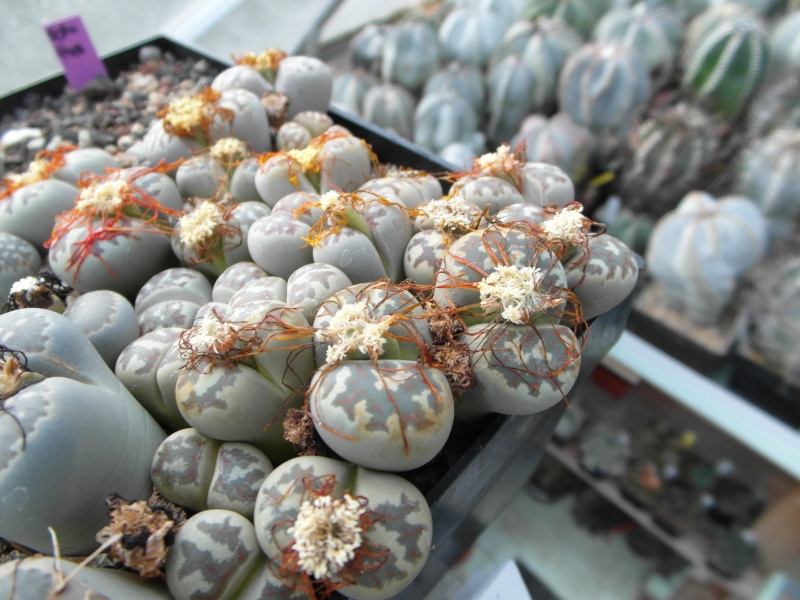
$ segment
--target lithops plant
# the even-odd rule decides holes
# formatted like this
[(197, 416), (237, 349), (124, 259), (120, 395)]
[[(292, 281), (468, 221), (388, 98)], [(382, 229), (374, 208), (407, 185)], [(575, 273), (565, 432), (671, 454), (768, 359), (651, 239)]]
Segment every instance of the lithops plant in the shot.
[(581, 46), (582, 41), (579, 35), (561, 19), (541, 16), (531, 21), (518, 21), (509, 28), (494, 53), (490, 64), (494, 64), (511, 54), (520, 56), (535, 75), (537, 86), (537, 101), (534, 105), (534, 112), (551, 112), (556, 103), (558, 79), (567, 57)]
[(742, 276), (759, 261), (765, 250), (767, 241), (766, 223), (757, 206), (747, 198), (733, 196), (716, 199), (705, 192), (691, 192), (685, 196), (676, 209), (657, 222), (651, 235), (645, 258), (650, 272), (662, 291), (666, 304), (686, 315), (694, 322), (706, 326), (714, 324), (723, 311), (729, 304)]
[(699, 182), (704, 167), (712, 161), (720, 142), (715, 123), (703, 110), (691, 104), (681, 102), (675, 105), (654, 109), (648, 116), (632, 133), (629, 139), (632, 155), (630, 164), (623, 172), (623, 185), (626, 190), (626, 203), (632, 208), (657, 217), (674, 208), (681, 197)]
[(627, 47), (638, 52), (649, 69), (656, 87), (660, 87), (667, 83), (673, 72), (677, 62), (678, 52), (682, 39), (682, 23), (678, 15), (668, 8), (662, 7), (650, 7), (644, 2), (640, 2), (630, 8), (621, 8), (607, 12), (598, 22), (592, 33), (593, 39), (601, 43), (609, 44), (614, 43)]
[(238, 442), (220, 442), (202, 434), (191, 428), (175, 431), (162, 442), (153, 458), (152, 469), (153, 484), (163, 497), (177, 505), (195, 512), (210, 509), (221, 509), (234, 511), (252, 520), (258, 491), (267, 475), (273, 470), (272, 463), (264, 453), (249, 444)]
[(41, 265), (41, 259), (35, 246), (29, 242), (18, 236), (0, 230), (0, 298), (4, 299), (8, 298), (14, 284), (23, 278), (36, 275)]
[(101, 289), (109, 289), (132, 297), (149, 278), (162, 269), (167, 267), (170, 254), (168, 235), (171, 231), (170, 219), (181, 209), (181, 197), (170, 177), (154, 169), (136, 168), (113, 172), (101, 177), (91, 177), (82, 181), (80, 191), (71, 209), (59, 216), (48, 241), (50, 265), (56, 275), (67, 284), (82, 292)]
[(105, 498), (114, 492), (132, 499), (145, 499), (152, 493), (148, 465), (165, 434), (143, 407), (128, 393), (83, 334), (69, 319), (52, 311), (31, 308), (0, 316), (0, 334), (4, 343), (2, 358), (4, 379), (0, 428), (5, 440), (0, 477), (0, 492), (6, 500), (0, 507), (0, 534), (3, 538), (41, 552), (50, 552), (52, 543), (47, 529), (50, 525), (58, 532), (62, 553), (72, 555), (86, 554), (96, 547), (95, 535), (106, 521)]
[(221, 138), (209, 147), (207, 152), (192, 157), (178, 166), (175, 172), (175, 180), (182, 197), (214, 198), (221, 197), (230, 190), (233, 174), (238, 164), (249, 155), (245, 142), (236, 138)]
[(384, 82), (396, 83), (412, 91), (418, 90), (432, 74), (440, 68), (440, 51), (435, 30), (429, 23), (421, 20), (402, 22), (386, 29), (382, 46), (381, 63), (381, 77)]
[(800, 71), (796, 72), (785, 72), (779, 77), (764, 83), (754, 97), (748, 110), (746, 123), (748, 139), (758, 140), (775, 130), (781, 128), (800, 128), (800, 107), (796, 102), (796, 91), (800, 85)]
[(493, 52), (505, 33), (508, 23), (495, 12), (491, 12), (488, 8), (455, 8), (449, 12), (439, 27), (438, 36), (443, 58), (447, 62), (455, 61), (482, 69), (486, 67)]
[(681, 85), (696, 101), (708, 107), (710, 111), (732, 119), (740, 114), (760, 84), (766, 72), (770, 57), (769, 39), (763, 24), (750, 12), (734, 5), (722, 5), (708, 9), (693, 19), (687, 31), (681, 62), (683, 69)]
[(800, 12), (794, 11), (786, 14), (777, 21), (770, 35), (770, 44), (772, 52), (773, 62), (772, 68), (779, 70), (796, 70), (800, 68), (800, 45), (798, 41), (798, 32), (800, 32)]
[(735, 192), (753, 200), (757, 204), (768, 221), (770, 238), (774, 241), (789, 237), (797, 225), (797, 218), (800, 213), (800, 137), (800, 129), (779, 129), (772, 132), (759, 143), (744, 150), (736, 174), (734, 188)]
[(593, 145), (593, 138), (590, 132), (576, 123), (566, 113), (558, 113), (549, 118), (539, 114), (530, 115), (523, 120), (517, 132), (510, 140), (510, 147), (517, 148), (524, 144), (527, 161), (550, 164), (559, 167), (576, 183), (581, 183), (588, 173), (590, 156)]
[(558, 94), (560, 110), (566, 113), (577, 123), (594, 132), (608, 132), (628, 125), (650, 96), (650, 80), (646, 65), (636, 52), (616, 45), (598, 44), (587, 44), (569, 56), (560, 75)]
[(196, 270), (187, 268), (170, 268), (156, 274), (144, 284), (137, 294), (134, 306), (139, 322), (142, 334), (163, 327), (189, 327), (200, 308), (212, 299), (212, 288), (205, 276)]
[(408, 481), (392, 474), (374, 471), (332, 459), (317, 457), (300, 457), (277, 467), (267, 478), (259, 492), (254, 523), (259, 545), (270, 560), (280, 567), (276, 574), (292, 589), (301, 591), (311, 597), (325, 596), (335, 591), (355, 600), (384, 600), (396, 595), (413, 580), (425, 564), (431, 547), (432, 525), (430, 510), (423, 495)]

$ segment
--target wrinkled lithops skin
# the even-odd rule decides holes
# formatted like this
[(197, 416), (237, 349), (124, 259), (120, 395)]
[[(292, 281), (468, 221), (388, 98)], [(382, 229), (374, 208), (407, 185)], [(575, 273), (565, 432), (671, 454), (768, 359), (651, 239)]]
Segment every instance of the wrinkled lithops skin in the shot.
[(252, 281), (268, 276), (268, 273), (256, 264), (252, 262), (240, 262), (230, 266), (218, 277), (213, 286), (211, 298), (214, 302), (228, 303), (236, 292), (242, 289), (244, 285)]
[[(452, 305), (461, 307), (480, 304), (480, 292), (474, 287), (465, 287), (464, 284), (475, 284), (496, 270), (498, 265), (525, 267), (531, 266), (539, 268), (546, 274), (542, 284), (542, 292), (554, 294), (556, 289), (566, 287), (566, 276), (562, 265), (547, 251), (536, 251), (529, 234), (522, 230), (487, 229), (468, 233), (454, 242), (447, 251), (443, 263), (443, 268), (436, 274), (436, 285), (457, 287), (437, 287), (434, 291), (434, 298), (444, 306)], [(553, 309), (556, 313), (563, 309), (563, 304)], [(507, 262), (497, 262), (504, 256), (508, 258)], [(485, 315), (484, 319), (491, 318), (491, 315)], [(476, 308), (476, 315), (481, 312)]]
[(432, 285), (440, 262), (448, 249), (441, 232), (433, 230), (426, 230), (415, 233), (407, 245), (404, 257), (404, 269), (406, 276), (418, 284), (427, 285)]
[[(89, 598), (123, 598), (131, 600), (170, 600), (171, 596), (162, 582), (146, 581), (134, 574), (113, 569), (81, 566), (61, 558), (56, 569), (56, 561), (51, 557), (39, 556), (13, 560), (0, 565), (0, 595), (8, 600), (29, 600), (56, 597), (60, 600), (85, 600)], [(68, 585), (56, 596), (51, 596), (51, 591), (65, 576), (70, 578)]]
[(136, 314), (133, 307), (125, 297), (108, 290), (97, 290), (79, 296), (70, 303), (63, 314), (78, 326), (102, 357), (108, 366), (113, 369), (119, 355), (125, 347), (139, 337)]
[(143, 285), (137, 294), (134, 306), (137, 314), (154, 305), (169, 300), (181, 300), (200, 305), (204, 304), (212, 299), (212, 287), (207, 278), (196, 270), (182, 267), (167, 269), (156, 274)]
[(202, 198), (212, 198), (216, 196), (225, 181), (226, 173), (225, 169), (221, 166), (211, 157), (207, 156), (196, 156), (182, 163), (177, 169), (175, 175), (175, 180), (181, 195), (185, 198), (197, 197)]
[(369, 361), (344, 361), (331, 364), (316, 372), (310, 387), (309, 406), (316, 430), (325, 443), (341, 457), (360, 466), (387, 471), (406, 471), (422, 466), (431, 460), (445, 444), (453, 424), (453, 404), (449, 385), (442, 371), (408, 361), (380, 360), (374, 363)]
[(253, 223), (248, 240), (248, 249), (253, 261), (268, 273), (286, 279), (296, 270), (302, 266), (313, 262), (313, 249), (303, 239), (309, 236), (310, 226), (303, 222), (279, 214), (266, 216)]
[(485, 176), (478, 177), (467, 177), (454, 183), (455, 194), (482, 210), (488, 206), (490, 214), (495, 214), (500, 210), (508, 206), (525, 201), (523, 195), (509, 183), (497, 177)]
[(539, 324), (535, 326), (497, 323), (470, 326), (462, 337), (472, 353), (470, 363), (476, 378), (477, 386), (463, 395), (460, 406), (466, 414), (472, 415), (490, 412), (514, 415), (533, 414), (547, 409), (564, 399), (577, 379), (580, 365), (580, 345), (570, 329), (561, 325)]
[(120, 166), (111, 154), (99, 148), (78, 148), (65, 154), (65, 165), (53, 173), (53, 177), (74, 185), (79, 181), (81, 175), (86, 172), (96, 175), (103, 175), (106, 169), (118, 169)]
[(259, 163), (257, 158), (249, 158), (244, 160), (236, 166), (230, 178), (227, 188), (228, 193), (238, 202), (253, 201), (262, 201), (255, 184), (255, 175), (259, 167)]
[(526, 202), (539, 206), (555, 205), (562, 207), (575, 200), (575, 192), (574, 185), (568, 175), (560, 168), (550, 164), (529, 162), (523, 165), (524, 182), (522, 192)]
[(283, 278), (272, 276), (266, 276), (244, 283), (238, 291), (234, 293), (229, 302), (230, 307), (232, 308), (252, 302), (261, 302), (273, 300), (285, 302), (287, 295), (287, 282)]
[(140, 336), (163, 328), (176, 328), (185, 329), (191, 327), (200, 308), (198, 304), (184, 300), (168, 300), (149, 307), (139, 313), (137, 321)]
[[(420, 344), (431, 344), (433, 341), (424, 310), (419, 304), (419, 300), (410, 292), (391, 285), (370, 284), (360, 283), (341, 290), (319, 306), (313, 325), (315, 330), (324, 329), (329, 326), (332, 316), (336, 314), (342, 306), (365, 301), (372, 319), (376, 320), (391, 314), (404, 315), (409, 318), (399, 319), (397, 323), (388, 329), (388, 333), (397, 337), (414, 338), (410, 340), (395, 339), (397, 356), (390, 357), (406, 360), (417, 360), (420, 350)], [(325, 358), (328, 347), (328, 343), (318, 343), (315, 348), (317, 362), (320, 366), (325, 363)], [(355, 351), (348, 357), (357, 359), (368, 358), (365, 354)]]
[(167, 353), (176, 343), (183, 329), (174, 327), (159, 329), (141, 336), (125, 347), (118, 357), (115, 367), (115, 375), (135, 398), (162, 424), (169, 429), (180, 429), (186, 426), (185, 421), (180, 415), (173, 403), (168, 407), (164, 403), (157, 379), (158, 371)]
[(287, 280), (286, 301), (288, 305), (300, 308), (303, 315), (309, 322), (313, 321), (318, 306), (329, 297), (352, 284), (351, 280), (339, 269), (331, 265), (319, 263), (313, 263), (301, 267), (291, 274)]
[(325, 112), (330, 102), (332, 91), (333, 75), (328, 65), (315, 57), (307, 56), (290, 56), (283, 59), (279, 65), (275, 80), (275, 90), (286, 94), (290, 99), (287, 115), (289, 119), (304, 111), (314, 111)]
[(587, 248), (579, 247), (566, 264), (567, 286), (575, 294), (581, 305), (584, 319), (588, 320), (611, 310), (632, 292), (638, 280), (638, 266), (633, 252), (622, 242), (608, 235), (601, 235), (589, 239)]
[(168, 133), (164, 130), (162, 118), (153, 121), (143, 139), (142, 155), (146, 164), (153, 166), (163, 160), (169, 164), (178, 160), (191, 158), (200, 148), (192, 139), (180, 137)]
[(25, 277), (34, 275), (39, 271), (41, 264), (41, 259), (35, 246), (19, 236), (0, 231), (0, 301), (5, 302), (9, 295), (11, 286), (16, 282)]
[(264, 453), (249, 444), (234, 442), (221, 443), (190, 428), (178, 431), (169, 436), (159, 447), (153, 460), (152, 469), (153, 485), (167, 500), (193, 511), (199, 511), (211, 508), (231, 510), (252, 520), (256, 496), (263, 481), (272, 469), (272, 464)]
[(287, 532), (297, 516), (300, 505), (308, 496), (303, 480), (320, 482), (325, 477), (332, 483), (331, 496), (340, 497), (346, 492), (369, 500), (367, 508), (383, 516), (363, 536), (365, 543), (383, 546), (390, 552), (381, 567), (362, 573), (357, 585), (346, 587), (340, 590), (346, 597), (365, 600), (383, 600), (397, 594), (414, 579), (426, 562), (431, 547), (432, 523), (429, 507), (422, 494), (409, 481), (389, 473), (381, 473), (332, 459), (320, 457), (300, 457), (287, 462), (275, 469), (266, 479), (259, 492), (254, 522), (259, 544), (269, 559), (280, 561), (281, 550), (294, 542)]
[(212, 82), (210, 87), (215, 90), (221, 92), (236, 89), (244, 89), (249, 91), (259, 97), (266, 92), (272, 91), (273, 89), (269, 82), (254, 68), (246, 65), (235, 65), (224, 70), (218, 74)]
[(258, 545), (253, 525), (248, 519), (233, 511), (214, 509), (200, 512), (185, 522), (178, 532), (168, 555), (165, 570), (169, 591), (176, 600), (193, 600), (199, 598), (211, 598), (222, 600), (233, 598), (235, 593), (256, 568), (267, 568)]
[[(65, 283), (81, 292), (108, 289), (132, 298), (150, 278), (168, 265), (172, 254), (168, 236), (141, 230), (149, 227), (140, 221), (123, 217), (119, 219), (119, 227), (128, 227), (136, 231), (135, 235), (118, 234), (110, 239), (94, 241), (90, 244), (85, 241), (91, 232), (84, 226), (75, 226), (53, 243), (49, 253), (50, 266), (55, 274)], [(83, 257), (75, 253), (85, 245), (91, 250)], [(98, 229), (104, 224), (100, 219), (94, 219), (91, 224)]]
[(260, 164), (254, 178), (254, 184), (261, 199), (270, 207), (274, 207), (277, 202), (286, 195), (300, 191), (315, 193), (318, 192), (303, 172), (301, 166), (288, 155), (276, 155), (268, 158)]
[(29, 184), (15, 191), (7, 198), (0, 200), (0, 231), (18, 236), (39, 247), (43, 247), (45, 241), (50, 237), (57, 215), (72, 208), (79, 194), (78, 188), (68, 183), (54, 179), (50, 179)]

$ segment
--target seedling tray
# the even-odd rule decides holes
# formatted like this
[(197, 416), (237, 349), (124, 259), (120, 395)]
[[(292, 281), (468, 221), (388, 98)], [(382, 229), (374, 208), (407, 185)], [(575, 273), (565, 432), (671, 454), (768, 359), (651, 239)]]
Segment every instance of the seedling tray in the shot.
[[(429, 465), (405, 475), (420, 487), (425, 494), (433, 513), (433, 548), (429, 561), (417, 579), (396, 598), (418, 600), (430, 591), (443, 575), (465, 552), (483, 529), (523, 487), (534, 471), (567, 404), (561, 403), (548, 410), (533, 416), (494, 416), (473, 424), (457, 423), (445, 448)], [(332, 108), (329, 113), (333, 119), (370, 144), (381, 162), (422, 170), (435, 174), (451, 171), (453, 166), (400, 137), (385, 131), (365, 121)], [(614, 310), (594, 320), (585, 352), (586, 358), (580, 380), (585, 378), (621, 334), (630, 311), (630, 302), (624, 302)], [(103, 58), (111, 78), (138, 62), (140, 47), (152, 45), (179, 58), (204, 59), (215, 65), (227, 67), (228, 63), (164, 36), (150, 38)], [(66, 81), (63, 76), (56, 76), (0, 97), (0, 116), (23, 106), (29, 94), (57, 96), (65, 91)]]

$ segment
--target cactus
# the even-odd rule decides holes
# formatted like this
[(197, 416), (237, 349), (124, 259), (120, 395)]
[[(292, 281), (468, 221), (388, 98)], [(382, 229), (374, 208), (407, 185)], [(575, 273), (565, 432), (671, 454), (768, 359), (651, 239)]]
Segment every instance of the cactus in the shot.
[(776, 129), (783, 128), (800, 128), (800, 106), (796, 101), (796, 91), (800, 86), (800, 71), (798, 72), (785, 72), (778, 77), (764, 84), (758, 92), (751, 103), (747, 116), (747, 136), (753, 140), (759, 140)]
[(593, 39), (601, 43), (608, 44), (615, 43), (638, 52), (645, 62), (657, 87), (663, 86), (669, 79), (676, 64), (682, 36), (682, 23), (676, 14), (667, 8), (650, 8), (644, 3), (639, 3), (628, 9), (624, 8), (613, 10), (605, 14), (596, 25), (592, 35)]
[(478, 119), (468, 101), (454, 93), (440, 93), (432, 95), (428, 95), (422, 98), (417, 106), (414, 117), (414, 142), (419, 145), (435, 153), (439, 153), (448, 145), (455, 142), (471, 143), (478, 128)]
[(500, 16), (485, 9), (454, 9), (447, 16), (440, 26), (438, 35), (444, 61), (455, 61), (481, 69), (485, 68), (494, 50), (504, 35), (507, 25)]
[(778, 129), (771, 133), (758, 144), (744, 151), (737, 171), (734, 187), (735, 192), (751, 199), (757, 204), (768, 221), (770, 237), (773, 241), (788, 237), (792, 232), (797, 223), (797, 218), (800, 213), (800, 129)]
[(785, 15), (777, 21), (770, 35), (770, 44), (773, 60), (773, 68), (777, 69), (797, 71), (800, 67), (800, 35), (800, 12), (792, 12)]
[(533, 20), (541, 16), (548, 16), (560, 19), (582, 36), (583, 40), (588, 38), (591, 32), (597, 22), (607, 9), (609, 4), (608, 0), (530, 0), (524, 12), (525, 17), (529, 20)]
[(387, 29), (384, 39), (381, 63), (381, 74), (384, 82), (395, 83), (404, 87), (411, 91), (417, 91), (430, 76), (440, 68), (440, 52), (435, 30), (428, 24), (421, 21), (417, 22), (407, 21)]
[(2, 310), (6, 311), (5, 300), (9, 295), (13, 285), (23, 278), (33, 276), (38, 272), (41, 265), (41, 259), (34, 245), (17, 236), (0, 230), (0, 298), (4, 303)]
[(452, 62), (442, 69), (433, 74), (426, 82), (423, 89), (423, 96), (432, 95), (438, 93), (454, 93), (468, 100), (475, 114), (479, 119), (483, 115), (486, 93), (482, 71), (475, 67), (457, 62)]
[(633, 153), (630, 166), (624, 171), (623, 184), (626, 194), (626, 204), (633, 209), (657, 217), (674, 208), (682, 196), (698, 183), (704, 166), (711, 162), (719, 144), (719, 138), (713, 122), (705, 112), (691, 104), (680, 103), (676, 105), (654, 110), (643, 123), (636, 128), (629, 139)]
[(760, 260), (766, 248), (767, 238), (766, 224), (757, 206), (747, 198), (732, 196), (717, 199), (705, 192), (691, 192), (685, 196), (676, 209), (659, 220), (652, 231), (645, 258), (650, 272), (664, 295), (667, 304), (699, 325), (708, 326), (715, 322), (729, 304), (743, 275)]
[(378, 81), (376, 77), (360, 67), (351, 72), (340, 74), (334, 78), (332, 90), (331, 105), (356, 115), (361, 116), (365, 97), (367, 92), (378, 85)]
[(532, 72), (522, 58), (510, 55), (493, 64), (487, 75), (487, 85), (489, 97), (488, 110), (489, 121), (486, 127), (486, 131), (490, 144), (497, 145), (509, 141), (519, 127), (525, 116), (531, 112), (540, 109), (547, 99), (543, 93), (544, 86), (537, 80), (536, 73)]
[(582, 42), (580, 36), (559, 19), (541, 16), (532, 21), (517, 21), (506, 32), (492, 58), (491, 65), (495, 64), (511, 54), (522, 57), (535, 76), (537, 83), (537, 99), (533, 105), (533, 111), (550, 113), (556, 103), (558, 78), (568, 55), (579, 48)]
[(566, 113), (559, 113), (548, 119), (542, 115), (530, 115), (524, 120), (515, 136), (511, 138), (510, 146), (516, 148), (523, 144), (528, 161), (551, 164), (561, 168), (576, 183), (580, 183), (588, 173), (590, 155), (593, 140), (590, 132), (578, 125)]
[(561, 73), (558, 93), (560, 108), (576, 122), (594, 132), (607, 131), (627, 125), (650, 96), (650, 81), (646, 66), (640, 57), (632, 51), (615, 45), (587, 44), (569, 56)]
[(747, 11), (735, 5), (723, 5), (708, 9), (691, 21), (686, 36), (682, 59), (683, 74), (680, 85), (698, 102), (708, 107), (710, 111), (732, 119), (739, 115), (760, 84), (766, 72), (770, 56), (769, 41), (763, 25)]
[(362, 112), (363, 118), (377, 125), (408, 139), (413, 136), (413, 118), (415, 106), (415, 101), (409, 92), (403, 87), (390, 84), (376, 85), (365, 94)]

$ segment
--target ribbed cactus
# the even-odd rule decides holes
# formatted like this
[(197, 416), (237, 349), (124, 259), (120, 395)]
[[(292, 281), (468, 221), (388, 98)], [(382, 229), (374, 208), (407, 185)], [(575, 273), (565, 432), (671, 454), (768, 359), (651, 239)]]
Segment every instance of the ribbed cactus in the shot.
[(534, 105), (541, 106), (545, 99), (541, 93), (543, 87), (538, 85), (536, 74), (532, 72), (522, 58), (510, 54), (493, 65), (486, 77), (489, 96), (489, 119), (486, 130), (490, 144), (499, 145), (504, 142), (508, 142), (518, 129), (525, 116), (535, 109)]
[(447, 61), (456, 61), (483, 69), (487, 64), (495, 48), (503, 37), (507, 25), (501, 17), (487, 10), (481, 9), (472, 10), (466, 9), (455, 9), (449, 13), (439, 28), (439, 36), (443, 57)]
[(675, 210), (657, 222), (652, 232), (645, 257), (649, 272), (658, 283), (661, 292), (667, 303), (699, 325), (712, 325), (730, 302), (743, 275), (761, 259), (766, 245), (766, 224), (757, 207), (747, 198), (730, 196), (717, 200), (705, 192), (692, 192), (687, 194)]
[(707, 106), (712, 112), (721, 114), (728, 118), (734, 118), (739, 115), (761, 82), (768, 66), (770, 51), (767, 33), (760, 21), (750, 12), (736, 5), (723, 5), (706, 10), (692, 21), (687, 32), (682, 60), (683, 70), (681, 85), (697, 101)]
[(520, 56), (535, 75), (537, 82), (537, 92), (531, 111), (550, 113), (555, 105), (558, 79), (568, 55), (579, 48), (581, 44), (581, 38), (575, 31), (558, 18), (538, 17), (533, 22), (519, 21), (513, 24), (507, 31), (492, 58), (491, 65), (497, 64), (509, 55)]
[(405, 138), (410, 139), (413, 134), (413, 118), (415, 107), (414, 99), (406, 89), (398, 85), (384, 84), (373, 87), (366, 93), (362, 109), (362, 116), (369, 121), (388, 130), (392, 131)]
[(760, 143), (746, 150), (742, 157), (740, 167), (736, 172), (735, 192), (752, 199), (761, 209), (769, 223), (770, 236), (772, 240), (790, 236), (800, 214), (800, 129), (780, 129), (771, 133)]
[(747, 131), (748, 137), (754, 140), (758, 140), (776, 129), (800, 127), (800, 105), (797, 101), (797, 91), (800, 87), (800, 70), (793, 72), (784, 72), (774, 80), (764, 84), (752, 100), (747, 116)]
[(466, 99), (453, 93), (443, 93), (423, 97), (417, 106), (415, 113), (414, 142), (423, 147), (437, 153), (453, 142), (462, 142), (471, 143), (478, 128), (478, 120)]
[(646, 66), (637, 53), (616, 45), (586, 44), (568, 58), (560, 77), (558, 95), (561, 110), (566, 113), (576, 122), (594, 132), (606, 131), (623, 126), (632, 119), (650, 96), (650, 81)]
[(535, 114), (528, 116), (521, 125), (518, 132), (511, 140), (511, 147), (516, 148), (524, 142), (527, 161), (552, 164), (564, 170), (574, 182), (579, 183), (587, 174), (592, 142), (591, 132), (576, 124), (566, 113), (559, 113), (548, 119), (542, 115)]
[(483, 73), (476, 67), (456, 62), (452, 62), (445, 67), (438, 71), (428, 79), (423, 89), (423, 95), (429, 95), (444, 92), (452, 92), (465, 98), (471, 105), (475, 113), (479, 117), (483, 114), (486, 94)]
[(642, 57), (656, 82), (664, 84), (671, 74), (677, 61), (678, 51), (682, 35), (682, 24), (676, 13), (666, 7), (652, 8), (641, 2), (632, 7), (615, 9), (605, 14), (597, 24), (593, 32), (593, 39), (602, 43), (615, 43), (636, 51)]
[(630, 138), (633, 154), (630, 166), (624, 173), (623, 181), (629, 206), (655, 216), (659, 216), (672, 209), (686, 192), (697, 183), (703, 166), (711, 160), (719, 144), (718, 134), (710, 117), (702, 110), (686, 102), (654, 111), (633, 133)]
[(368, 91), (378, 85), (378, 80), (373, 75), (361, 68), (358, 68), (351, 72), (340, 74), (334, 78), (331, 99), (331, 105), (347, 111), (359, 116), (361, 115), (365, 97)]
[(385, 32), (385, 28), (374, 24), (369, 24), (351, 39), (350, 44), (351, 59), (354, 66), (364, 69), (365, 71), (374, 75), (378, 75), (381, 70), (381, 62)]
[(527, 19), (532, 20), (540, 16), (550, 16), (561, 19), (581, 35), (585, 39), (587, 39), (596, 23), (608, 8), (609, 0), (530, 0), (523, 14)]
[(796, 70), (800, 69), (800, 12), (793, 12), (787, 14), (778, 20), (770, 36), (770, 42), (772, 53), (774, 67), (780, 69), (791, 69)]
[(428, 24), (421, 21), (408, 21), (396, 25), (388, 29), (385, 34), (381, 62), (381, 74), (384, 81), (399, 84), (413, 91), (419, 89), (430, 76), (440, 68), (440, 53), (435, 30)]

